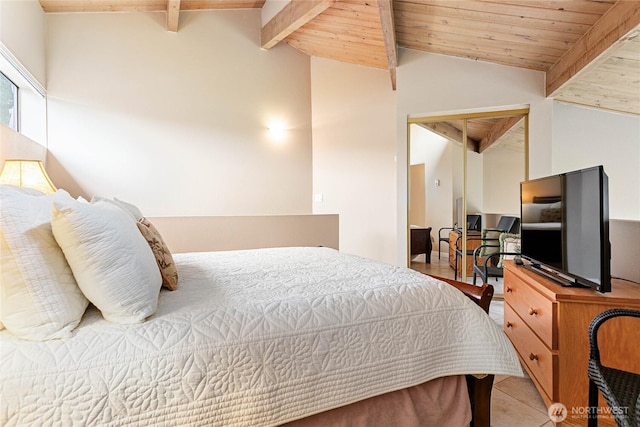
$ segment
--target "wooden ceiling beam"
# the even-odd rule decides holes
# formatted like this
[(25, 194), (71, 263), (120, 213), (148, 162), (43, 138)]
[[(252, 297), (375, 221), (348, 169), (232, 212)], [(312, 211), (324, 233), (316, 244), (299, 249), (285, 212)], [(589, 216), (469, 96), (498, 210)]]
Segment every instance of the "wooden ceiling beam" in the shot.
[(523, 116), (517, 116), (515, 117), (508, 117), (500, 119), (497, 122), (489, 131), (485, 137), (483, 137), (478, 146), (478, 152), (481, 153), (486, 150), (490, 147), (497, 142), (514, 126), (521, 120), (523, 120)]
[(586, 69), (588, 65), (612, 48), (620, 46), (625, 40), (625, 36), (636, 37), (634, 29), (640, 25), (640, 2), (619, 0), (546, 72), (546, 96), (550, 97), (554, 95), (572, 78)]
[(396, 91), (396, 79), (397, 57), (397, 45), (395, 35), (394, 16), (392, 0), (378, 0), (378, 5), (381, 24), (384, 43), (386, 52), (388, 67), (390, 74), (392, 89)]
[(320, 14), (336, 2), (336, 0), (293, 0), (266, 24), (262, 27), (261, 34), (261, 47), (265, 49), (270, 49), (289, 35)]
[(265, 0), (185, 0), (181, 6), (181, 10), (215, 10), (238, 9), (250, 9), (254, 8), (259, 9), (263, 7)]
[(167, 30), (173, 32), (177, 32), (178, 30), (180, 7), (181, 0), (167, 0), (167, 9), (166, 13), (167, 23)]
[[(451, 141), (462, 144), (463, 133), (462, 130), (446, 122), (429, 122), (425, 123), (418, 123), (418, 125), (437, 134), (438, 135)], [(471, 138), (467, 137), (467, 149), (475, 152), (479, 152), (479, 142)]]

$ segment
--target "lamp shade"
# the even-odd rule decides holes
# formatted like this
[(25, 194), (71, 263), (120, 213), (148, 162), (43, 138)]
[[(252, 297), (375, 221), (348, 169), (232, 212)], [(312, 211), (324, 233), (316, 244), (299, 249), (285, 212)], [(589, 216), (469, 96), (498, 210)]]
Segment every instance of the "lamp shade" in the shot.
[(46, 194), (50, 194), (56, 192), (56, 188), (51, 181), (48, 176), (41, 161), (33, 160), (6, 160), (0, 176), (0, 184), (5, 184), (35, 189)]

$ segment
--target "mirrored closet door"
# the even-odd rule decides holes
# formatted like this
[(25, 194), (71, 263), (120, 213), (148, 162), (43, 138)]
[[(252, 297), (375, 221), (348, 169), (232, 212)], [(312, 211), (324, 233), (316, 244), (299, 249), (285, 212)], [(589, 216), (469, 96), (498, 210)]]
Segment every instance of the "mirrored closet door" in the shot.
[[(516, 238), (519, 231), (519, 186), (528, 176), (528, 108), (501, 111), (415, 118), (408, 119), (409, 186), (408, 203), (408, 263), (412, 268), (432, 274), (470, 282), (474, 272), (474, 263), (480, 263), (493, 251), (500, 252), (500, 232), (489, 232), (510, 218), (516, 217), (518, 224), (512, 224), (504, 233)], [(432, 252), (430, 257), (416, 251), (411, 238), (417, 230), (430, 228)], [(486, 280), (497, 288), (495, 294), (501, 294), (501, 278), (492, 277), (482, 278), (477, 274), (477, 285)], [(488, 264), (496, 268), (499, 264), (500, 256)], [(478, 250), (475, 259), (473, 255), (475, 247), (486, 245)]]

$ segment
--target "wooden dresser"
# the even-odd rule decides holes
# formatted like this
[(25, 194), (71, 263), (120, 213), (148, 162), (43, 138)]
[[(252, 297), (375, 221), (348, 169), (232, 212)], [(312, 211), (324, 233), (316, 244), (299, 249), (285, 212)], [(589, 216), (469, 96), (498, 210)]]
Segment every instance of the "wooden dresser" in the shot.
[[(595, 315), (607, 309), (617, 307), (640, 309), (640, 285), (620, 280), (612, 280), (612, 292), (604, 294), (588, 289), (563, 287), (548, 279), (510, 261), (506, 261), (504, 275), (504, 329), (514, 346), (530, 376), (548, 407), (555, 403), (562, 403), (568, 409), (568, 418), (560, 425), (587, 425), (588, 383), (587, 371), (589, 352), (588, 325)], [(632, 326), (632, 319), (614, 319), (603, 326), (599, 333), (602, 363), (640, 374), (640, 328)], [(607, 405), (600, 396), (601, 414), (606, 414), (599, 418), (599, 426), (616, 426), (613, 416), (607, 415)]]

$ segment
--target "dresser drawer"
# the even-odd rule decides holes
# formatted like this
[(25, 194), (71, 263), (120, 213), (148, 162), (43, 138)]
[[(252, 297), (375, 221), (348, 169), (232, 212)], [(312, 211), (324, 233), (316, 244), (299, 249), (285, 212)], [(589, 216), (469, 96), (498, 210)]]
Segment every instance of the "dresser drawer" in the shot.
[(526, 323), (537, 336), (551, 349), (557, 350), (557, 340), (554, 327), (556, 316), (555, 307), (552, 301), (540, 294), (519, 278), (507, 270), (505, 273), (505, 285), (504, 296), (505, 300), (512, 308)]
[(530, 374), (534, 377), (536, 383), (540, 385), (546, 395), (547, 401), (554, 401), (557, 397), (553, 386), (554, 372), (556, 372), (558, 364), (558, 356), (551, 350), (535, 335), (524, 321), (517, 315), (509, 304), (505, 304), (504, 309), (504, 330), (516, 349)]

